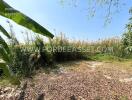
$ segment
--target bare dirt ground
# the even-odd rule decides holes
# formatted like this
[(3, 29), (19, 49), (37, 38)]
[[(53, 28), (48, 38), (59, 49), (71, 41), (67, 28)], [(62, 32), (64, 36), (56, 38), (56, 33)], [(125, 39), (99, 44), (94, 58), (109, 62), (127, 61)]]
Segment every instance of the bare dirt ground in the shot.
[[(51, 74), (45, 74), (42, 70), (37, 73), (33, 78), (24, 80), (26, 81), (26, 86), (25, 88), (21, 94), (22, 96), (18, 99), (21, 100), (132, 100), (132, 62), (125, 63), (121, 62), (107, 62), (87, 61), (77, 61), (73, 62), (68, 62), (56, 65), (60, 67), (59, 70), (55, 70), (50, 73)], [(15, 99), (10, 99), (13, 100)]]

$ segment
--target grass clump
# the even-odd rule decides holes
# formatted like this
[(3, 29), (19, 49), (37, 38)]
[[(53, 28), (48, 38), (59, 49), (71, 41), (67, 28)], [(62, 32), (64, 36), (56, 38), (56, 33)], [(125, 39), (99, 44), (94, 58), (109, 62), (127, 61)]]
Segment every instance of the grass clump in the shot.
[(123, 58), (122, 58), (115, 56), (107, 54), (98, 54), (91, 57), (92, 60), (103, 61), (123, 61)]
[(9, 77), (1, 77), (0, 80), (0, 85), (2, 86), (15, 85), (20, 85), (20, 79), (17, 78), (19, 77), (13, 76)]

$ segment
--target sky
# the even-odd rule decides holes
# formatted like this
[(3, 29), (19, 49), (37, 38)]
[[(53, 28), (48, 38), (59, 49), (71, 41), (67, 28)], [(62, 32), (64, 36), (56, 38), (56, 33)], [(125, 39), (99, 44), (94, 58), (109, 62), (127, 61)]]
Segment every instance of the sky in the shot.
[[(104, 8), (97, 8), (97, 10), (94, 17), (89, 18), (88, 16), (90, 12), (87, 10), (86, 10), (90, 5), (86, 2), (87, 0), (81, 1), (83, 0), (78, 0), (77, 5), (77, 7), (76, 7), (68, 2), (66, 2), (63, 4), (60, 3), (60, 0), (5, 0), (9, 5), (20, 11), (28, 16), (33, 19), (51, 32), (52, 34), (57, 35), (61, 33), (61, 32), (65, 34), (66, 36), (67, 37), (71, 39), (84, 40), (95, 40), (102, 39), (119, 36), (120, 37), (123, 33), (125, 29), (125, 25), (128, 23), (128, 19), (130, 18), (129, 10), (131, 6), (132, 8), (132, 0), (121, 0), (120, 1), (124, 3), (125, 2), (120, 8), (120, 10), (118, 13), (114, 13), (115, 10), (117, 10), (113, 7), (112, 9), (113, 11), (111, 23), (110, 23), (105, 26), (104, 25), (105, 21), (104, 20), (106, 12), (106, 9)], [(29, 30), (18, 25), (11, 21), (12, 25), (13, 23), (13, 28), (16, 36), (19, 41), (24, 41), (23, 34), (21, 34), (21, 31), (27, 31)], [(0, 17), (0, 23), (8, 32), (9, 30), (9, 26), (6, 21), (7, 21), (7, 19), (2, 17)], [(28, 32), (31, 33), (33, 32)]]

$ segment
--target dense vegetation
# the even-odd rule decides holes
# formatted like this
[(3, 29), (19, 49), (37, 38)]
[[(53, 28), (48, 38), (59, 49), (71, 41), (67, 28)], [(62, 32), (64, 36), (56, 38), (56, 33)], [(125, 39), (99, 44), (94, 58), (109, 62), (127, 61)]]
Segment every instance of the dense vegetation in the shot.
[(75, 60), (83, 59), (86, 60), (98, 60), (102, 61), (107, 60), (116, 60), (120, 61), (124, 59), (132, 58), (132, 53), (130, 46), (131, 47), (132, 46), (124, 44), (125, 40), (124, 39), (124, 34), (122, 39), (121, 39), (117, 37), (108, 39), (100, 40), (93, 42), (83, 41), (79, 41), (71, 40), (67, 38), (62, 34), (59, 36), (58, 36), (51, 40), (50, 38), (49, 41), (49, 42), (42, 41), (44, 40), (38, 36), (36, 37), (34, 42), (28, 40), (26, 41), (29, 41), (24, 44), (19, 44), (21, 43), (11, 46), (10, 45), (10, 50), (13, 51), (12, 56), (13, 59), (11, 64), (10, 62), (10, 66), (12, 72), (18, 76), (29, 76), (36, 70), (40, 68), (45, 68), (54, 67), (56, 62), (61, 62)]
[[(0, 15), (4, 17), (8, 18), (12, 20), (18, 24), (23, 26), (35, 32), (46, 36), (49, 37), (53, 38), (53, 35), (47, 30), (36, 22), (22, 13), (13, 8), (4, 1), (2, 0), (0, 0)], [(5, 77), (9, 78), (14, 79), (14, 75), (11, 74), (11, 68), (10, 64), (11, 65), (13, 61), (11, 60), (13, 59), (12, 56), (12, 52), (11, 52), (9, 47), (8, 46), (8, 45), (2, 37), (0, 35), (0, 75), (3, 76), (2, 74), (4, 74), (4, 78)], [(12, 36), (11, 37), (12, 33), (10, 34), (8, 34), (8, 33), (0, 24), (0, 31), (6, 36), (10, 39), (12, 40), (16, 39)], [(12, 45), (11, 45), (12, 47), (14, 46)]]

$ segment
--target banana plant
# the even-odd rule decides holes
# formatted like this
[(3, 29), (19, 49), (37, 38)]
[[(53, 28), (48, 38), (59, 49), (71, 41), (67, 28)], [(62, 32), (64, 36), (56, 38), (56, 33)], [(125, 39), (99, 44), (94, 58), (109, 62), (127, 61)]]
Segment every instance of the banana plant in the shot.
[[(5, 2), (6, 1), (0, 0), (0, 15), (13, 21), (19, 25), (20, 25), (31, 30), (36, 33), (52, 38), (55, 36), (52, 34), (45, 28), (29, 17), (17, 10), (12, 7)], [(4, 67), (3, 68), (7, 67), (9, 62), (10, 62), (11, 58), (10, 53), (11, 55), (8, 45), (2, 37), (0, 35), (0, 67)], [(9, 38), (11, 38), (7, 31), (0, 25), (0, 30), (3, 34)], [(7, 70), (6, 71), (7, 73)]]
[[(11, 52), (10, 54), (10, 50), (7, 44), (4, 39), (0, 36), (0, 68), (2, 68), (4, 72), (6, 75), (6, 76), (10, 76), (10, 71), (9, 73), (8, 64), (9, 64), (11, 59), (10, 56)], [(0, 25), (0, 30), (6, 37), (11, 38), (10, 36), (4, 28)]]

